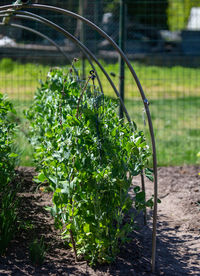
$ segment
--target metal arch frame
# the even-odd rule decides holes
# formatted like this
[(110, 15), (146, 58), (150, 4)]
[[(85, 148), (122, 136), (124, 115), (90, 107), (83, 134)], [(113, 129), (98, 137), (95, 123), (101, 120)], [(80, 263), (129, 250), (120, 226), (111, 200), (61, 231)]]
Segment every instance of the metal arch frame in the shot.
[[(28, 31), (32, 32), (48, 40), (51, 44), (55, 46), (62, 55), (71, 63), (71, 62), (65, 53), (59, 45), (54, 41), (47, 36), (43, 34), (40, 32), (28, 27), (22, 26), (24, 25), (14, 24), (8, 24), (0, 23), (0, 26), (9, 26), (24, 29)], [(98, 84), (99, 82), (99, 87), (102, 93), (104, 94), (102, 85), (99, 77), (97, 72), (96, 71), (94, 64), (93, 64), (91, 59), (90, 56), (88, 56), (86, 52), (84, 52), (92, 68), (96, 73)], [(24, 19), (30, 19), (34, 20), (34, 18), (28, 17), (25, 18), (21, 16), (18, 16), (19, 18)], [(76, 74), (79, 74), (72, 63), (72, 68), (74, 69)], [(1, 11), (0, 13), (0, 18), (5, 16), (5, 14), (1, 14)], [(15, 17), (15, 15), (12, 16)]]
[[(100, 35), (107, 39), (115, 49), (120, 55), (127, 65), (136, 83), (143, 101), (145, 109), (147, 116), (149, 128), (151, 139), (153, 155), (153, 160), (154, 182), (154, 203), (153, 220), (153, 224), (152, 253), (152, 271), (155, 272), (155, 265), (156, 243), (156, 236), (157, 214), (157, 192), (158, 188), (157, 183), (157, 166), (156, 149), (154, 132), (150, 112), (149, 107), (149, 103), (145, 96), (143, 89), (139, 80), (132, 66), (126, 56), (112, 39), (103, 31), (97, 26), (93, 23), (85, 18), (84, 18), (79, 15), (74, 13), (67, 10), (52, 6), (35, 4), (26, 4), (24, 5), (16, 5), (14, 10), (12, 9), (11, 12), (12, 14), (16, 10), (23, 7), (33, 9), (38, 9), (49, 10), (67, 15), (80, 20), (88, 25), (93, 29), (97, 31)], [(13, 8), (13, 5), (5, 5), (7, 6), (0, 7), (0, 11), (4, 10), (7, 13), (9, 8)], [(91, 56), (97, 63), (101, 70), (102, 69), (100, 65), (97, 61), (92, 54)], [(81, 46), (82, 50), (87, 48), (80, 44), (79, 47)], [(75, 43), (79, 41), (72, 38)], [(116, 93), (116, 92), (113, 86), (110, 81), (111, 85)], [(60, 29), (56, 28), (58, 31)], [(61, 29), (65, 31), (62, 27)]]
[[(47, 40), (51, 44), (56, 47), (59, 52), (64, 56), (69, 63), (71, 63), (71, 62), (69, 58), (58, 44), (53, 40), (47, 36), (42, 33), (31, 28), (27, 27), (24, 26), (19, 24), (14, 24), (10, 23), (6, 25), (10, 27), (17, 28), (21, 29), (26, 30), (35, 34)], [(5, 26), (6, 24), (0, 22), (0, 26)], [(5, 15), (0, 15), (0, 17), (2, 17)]]
[[(68, 56), (66, 54), (62, 48), (53, 40), (46, 35), (29, 27), (23, 26), (24, 25), (10, 23), (6, 24), (0, 22), (0, 26), (5, 26), (5, 25), (10, 27), (22, 29), (28, 31), (37, 35), (45, 39), (51, 43), (49, 44), (52, 44), (66, 59), (74, 70), (75, 74), (78, 75), (78, 73), (72, 62)], [(91, 58), (89, 61), (93, 69), (95, 70), (95, 68), (93, 64), (92, 63)], [(102, 86), (99, 78), (98, 76), (98, 79), (100, 90)], [(1, 11), (0, 13), (0, 17), (1, 19), (4, 15), (1, 14)], [(103, 94), (103, 90), (101, 90), (102, 92)]]
[[(84, 45), (74, 36), (56, 24), (47, 19), (32, 13), (23, 11), (15, 11), (13, 15), (13, 11), (8, 11), (8, 15), (11, 12), (13, 17), (17, 17), (23, 19), (28, 19), (36, 21), (44, 24), (53, 28), (61, 33), (66, 37), (72, 40), (75, 44), (79, 46), (79, 47), (83, 52), (86, 56), (88, 58), (90, 58), (94, 60), (106, 77), (113, 89), (115, 93), (120, 100), (121, 106), (122, 104), (123, 109), (128, 121), (131, 123), (131, 120), (127, 110), (121, 98), (120, 94), (117, 89), (112, 80), (106, 71), (98, 60), (92, 52)], [(2, 11), (4, 16), (9, 16), (3, 13), (6, 11)], [(0, 8), (0, 10), (0, 15), (2, 12)]]
[[(37, 35), (46, 39), (54, 46), (56, 47), (58, 51), (62, 54), (71, 65), (74, 70), (77, 76), (78, 73), (76, 69), (73, 64), (59, 45), (53, 40), (47, 36), (40, 32), (28, 27), (22, 26), (24, 25), (14, 24), (8, 24), (0, 23), (0, 26), (8, 26), (16, 28), (20, 28), (31, 32), (37, 34)], [(86, 54), (88, 53), (84, 53), (86, 56), (92, 68), (96, 73), (98, 84), (99, 82), (99, 87), (102, 93), (104, 94), (103, 89), (100, 78), (99, 77), (97, 72), (96, 72), (94, 64), (93, 65), (91, 58)], [(5, 14), (1, 14), (1, 11), (0, 13), (0, 18), (5, 16)], [(23, 20), (23, 17), (19, 17), (22, 18)], [(16, 16), (14, 15), (13, 15), (14, 17)]]

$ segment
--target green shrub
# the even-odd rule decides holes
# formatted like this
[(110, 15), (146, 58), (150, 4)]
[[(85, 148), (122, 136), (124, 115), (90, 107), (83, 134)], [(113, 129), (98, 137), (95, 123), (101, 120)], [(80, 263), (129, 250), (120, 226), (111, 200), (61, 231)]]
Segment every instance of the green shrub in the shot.
[(13, 60), (9, 58), (3, 58), (0, 62), (0, 70), (5, 71), (3, 72), (9, 73), (13, 71), (15, 66), (15, 62), (13, 62)]
[[(61, 70), (55, 69), (48, 73), (48, 78), (37, 91), (33, 105), (26, 115), (31, 124), (31, 142), (35, 149), (35, 156), (36, 164), (40, 172), (37, 181), (43, 182), (48, 181), (54, 193), (53, 198), (54, 207), (50, 210), (55, 219), (55, 225), (63, 230), (64, 226), (63, 238), (69, 241), (69, 245), (73, 247), (75, 255), (81, 255), (92, 264), (99, 262), (112, 262), (119, 250), (120, 244), (128, 240), (128, 234), (132, 231), (134, 219), (133, 215), (130, 211), (133, 201), (128, 194), (132, 181), (132, 177), (138, 175), (147, 163), (147, 159), (150, 154), (143, 133), (135, 130), (135, 124), (122, 123), (117, 114), (118, 103), (104, 97), (93, 84), (95, 77), (93, 71), (86, 82), (82, 81), (73, 73), (64, 74)], [(145, 195), (137, 186), (135, 190), (135, 204), (138, 210), (142, 209), (147, 205), (152, 207), (152, 198), (145, 202)]]
[(13, 137), (15, 126), (14, 124), (10, 122), (8, 118), (9, 112), (14, 112), (13, 108), (10, 102), (4, 99), (3, 95), (0, 93), (0, 254), (4, 253), (7, 247), (9, 242), (12, 238), (15, 232), (16, 214), (17, 201), (16, 198), (16, 191), (13, 187), (11, 183), (13, 179), (14, 175), (14, 169), (16, 157), (17, 155), (13, 152), (13, 148), (14, 142)]

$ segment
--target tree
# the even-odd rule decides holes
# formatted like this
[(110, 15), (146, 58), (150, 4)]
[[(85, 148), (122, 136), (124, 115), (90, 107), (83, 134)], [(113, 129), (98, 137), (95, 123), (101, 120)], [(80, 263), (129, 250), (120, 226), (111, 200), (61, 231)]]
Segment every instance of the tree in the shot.
[(187, 25), (190, 14), (191, 8), (194, 7), (200, 7), (200, 0), (179, 0), (181, 1), (168, 0), (169, 2), (169, 3), (167, 11), (168, 19), (168, 23), (169, 29), (173, 31), (176, 30), (180, 30), (184, 29)]

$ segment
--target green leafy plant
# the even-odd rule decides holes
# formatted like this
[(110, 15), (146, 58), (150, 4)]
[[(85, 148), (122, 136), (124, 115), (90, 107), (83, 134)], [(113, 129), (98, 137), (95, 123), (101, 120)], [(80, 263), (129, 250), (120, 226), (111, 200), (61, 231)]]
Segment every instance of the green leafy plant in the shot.
[(19, 229), (22, 230), (22, 229), (26, 231), (33, 230), (34, 229), (34, 225), (31, 221), (27, 220), (28, 221), (21, 221), (20, 224)]
[(30, 243), (29, 250), (30, 254), (30, 258), (34, 265), (41, 265), (43, 264), (46, 252), (46, 247), (44, 243), (43, 236), (40, 240), (36, 239), (35, 239)]
[[(42, 183), (48, 181), (53, 193), (53, 206), (50, 210), (55, 219), (55, 225), (63, 231), (63, 238), (69, 241), (69, 245), (73, 248), (76, 261), (78, 256), (82, 256), (92, 264), (107, 262), (113, 261), (119, 251), (120, 244), (126, 242), (129, 234), (132, 230), (134, 225), (134, 217), (130, 211), (133, 202), (128, 193), (129, 189), (132, 184), (132, 177), (138, 175), (146, 165), (150, 153), (143, 132), (135, 130), (135, 123), (122, 123), (117, 114), (118, 102), (105, 98), (95, 85), (95, 74), (92, 70), (86, 81), (82, 81), (72, 70), (66, 73), (58, 69), (53, 69), (48, 75), (47, 79), (36, 92), (34, 103), (30, 110), (25, 113), (31, 124), (30, 134), (31, 142), (35, 149), (35, 159), (39, 173), (37, 180)], [(135, 189), (135, 207), (139, 210), (151, 205), (152, 199), (146, 201), (143, 192)], [(146, 175), (150, 177), (150, 170)]]
[(15, 124), (11, 123), (8, 118), (10, 112), (15, 112), (10, 102), (5, 99), (1, 93), (0, 96), (0, 254), (4, 253), (7, 247), (9, 242), (12, 238), (15, 232), (16, 228), (16, 218), (17, 206), (18, 202), (16, 198), (17, 187), (13, 187), (12, 182), (14, 175), (14, 168), (17, 155), (13, 150), (14, 148), (14, 139), (13, 137), (15, 128)]

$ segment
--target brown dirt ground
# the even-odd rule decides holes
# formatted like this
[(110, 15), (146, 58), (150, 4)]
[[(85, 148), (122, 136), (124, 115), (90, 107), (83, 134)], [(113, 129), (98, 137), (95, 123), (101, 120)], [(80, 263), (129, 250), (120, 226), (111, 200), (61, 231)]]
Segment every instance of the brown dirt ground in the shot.
[[(81, 262), (75, 263), (72, 251), (66, 247), (54, 228), (53, 221), (50, 215), (43, 207), (51, 203), (51, 195), (36, 189), (36, 184), (33, 184), (32, 179), (35, 173), (33, 168), (25, 168), (21, 167), (16, 170), (17, 174), (16, 182), (20, 181), (23, 187), (18, 195), (20, 199), (20, 204), (19, 215), (20, 219), (26, 222), (21, 228), (4, 256), (0, 258), (0, 276), (9, 275), (19, 276), (24, 275), (93, 275), (103, 275), (107, 276), (114, 275), (126, 276), (133, 275), (153, 275), (150, 271), (152, 224), (152, 211), (148, 212), (148, 225), (144, 227), (141, 216), (138, 220), (140, 227), (140, 231), (132, 233), (132, 241), (121, 249), (115, 263), (111, 265), (100, 266), (95, 269), (90, 268), (86, 262)], [(156, 275), (182, 276), (187, 275), (200, 275), (200, 211), (197, 202), (200, 202), (200, 177), (198, 174), (200, 171), (200, 167), (190, 166), (176, 167), (159, 168), (159, 197), (163, 202), (159, 204), (158, 215), (158, 224), (157, 247)], [(33, 238), (44, 236), (44, 240), (48, 247), (43, 265), (39, 266), (34, 266), (31, 261), (29, 255), (29, 245)], [(146, 182), (147, 196), (151, 195), (153, 190), (153, 186), (151, 182)], [(139, 183), (139, 178), (135, 178), (133, 185)]]

